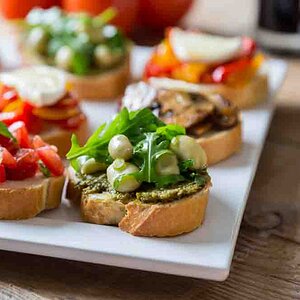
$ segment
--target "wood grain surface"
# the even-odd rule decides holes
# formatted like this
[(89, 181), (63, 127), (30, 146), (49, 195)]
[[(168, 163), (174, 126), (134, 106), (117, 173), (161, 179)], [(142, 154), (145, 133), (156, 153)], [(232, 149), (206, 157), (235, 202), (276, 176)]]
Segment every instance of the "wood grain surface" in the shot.
[(300, 74), (300, 60), (290, 60), (288, 76), (277, 100), (278, 106), (270, 130), (250, 196), (246, 212), (237, 243), (230, 275), (226, 281), (221, 283), (196, 279), (138, 271), (50, 258), (0, 251), (0, 299), (128, 299), (132, 300), (159, 299), (243, 300), (300, 299), (300, 246), (295, 242), (300, 241), (300, 159), (300, 94), (298, 90)]

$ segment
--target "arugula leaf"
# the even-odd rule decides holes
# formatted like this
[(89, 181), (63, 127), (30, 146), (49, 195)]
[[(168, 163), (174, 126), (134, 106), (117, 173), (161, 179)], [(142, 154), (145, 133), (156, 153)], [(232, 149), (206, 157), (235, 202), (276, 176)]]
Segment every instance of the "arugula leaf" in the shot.
[(167, 152), (170, 152), (169, 147), (170, 142), (157, 133), (146, 133), (145, 138), (137, 144), (134, 150), (135, 162), (136, 165), (139, 166), (140, 170), (137, 174), (134, 174), (139, 182), (143, 182), (154, 183), (157, 187), (161, 187), (179, 182), (185, 179), (180, 175), (168, 175), (162, 176), (157, 174), (156, 167), (156, 163), (159, 157)]
[(149, 109), (144, 109), (134, 112), (130, 112), (124, 107), (119, 114), (110, 122), (102, 124), (88, 140), (83, 147), (79, 146), (77, 138), (73, 135), (72, 140), (72, 147), (66, 157), (71, 160), (83, 155), (87, 155), (94, 158), (98, 161), (103, 162), (110, 162), (111, 160), (108, 153), (108, 144), (112, 137), (118, 134), (125, 134), (133, 144), (135, 144), (144, 138), (144, 132), (154, 131), (163, 124)]
[(157, 128), (156, 132), (161, 135), (165, 137), (166, 139), (170, 140), (174, 137), (180, 135), (185, 135), (186, 133), (186, 132), (185, 128), (179, 125), (175, 124), (168, 124), (168, 125), (161, 127)]
[(16, 141), (16, 139), (11, 133), (8, 129), (6, 125), (2, 122), (0, 120), (0, 135), (1, 135), (7, 138), (12, 139), (15, 143)]

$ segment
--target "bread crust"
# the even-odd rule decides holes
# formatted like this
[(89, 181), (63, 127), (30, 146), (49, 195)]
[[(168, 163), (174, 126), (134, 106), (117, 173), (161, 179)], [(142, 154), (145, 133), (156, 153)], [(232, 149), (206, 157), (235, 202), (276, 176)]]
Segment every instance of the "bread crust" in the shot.
[(229, 129), (216, 132), (209, 133), (209, 135), (206, 135), (197, 139), (197, 141), (205, 151), (207, 156), (207, 163), (209, 166), (217, 163), (229, 157), (240, 150), (242, 143), (242, 126), (240, 121), (237, 125)]
[(60, 205), (62, 192), (64, 184), (64, 176), (45, 178), (41, 175), (34, 176), (35, 177), (20, 181), (7, 181), (0, 184), (0, 219), (10, 220), (14, 220), (32, 218), (44, 210), (56, 208)]
[(216, 86), (217, 92), (218, 92), (233, 103), (238, 107), (242, 109), (254, 107), (254, 106), (267, 100), (268, 96), (268, 78), (266, 74), (262, 74), (258, 73), (253, 79), (246, 84), (242, 86), (238, 87), (232, 87), (227, 85), (221, 84)]
[(87, 222), (102, 225), (118, 225), (122, 230), (137, 236), (151, 236), (162, 237), (173, 236), (192, 231), (201, 225), (203, 222), (208, 201), (210, 182), (200, 191), (194, 194), (169, 203), (146, 204), (136, 201), (131, 201), (127, 204), (113, 200), (112, 195), (106, 192), (83, 195), (81, 196), (81, 191), (76, 186), (77, 179), (73, 170), (69, 167), (68, 172), (69, 180), (67, 190), (67, 198), (77, 203), (79, 199), (81, 213), (83, 220)]
[(84, 144), (89, 136), (89, 128), (87, 119), (84, 119), (79, 128), (74, 131), (75, 130), (68, 130), (62, 129), (56, 126), (53, 126), (53, 128), (47, 130), (42, 132), (39, 134), (45, 142), (51, 145), (55, 145), (58, 149), (58, 153), (61, 157), (65, 157), (65, 156), (68, 152), (70, 150), (71, 144), (71, 137), (73, 133), (76, 135), (80, 144)]

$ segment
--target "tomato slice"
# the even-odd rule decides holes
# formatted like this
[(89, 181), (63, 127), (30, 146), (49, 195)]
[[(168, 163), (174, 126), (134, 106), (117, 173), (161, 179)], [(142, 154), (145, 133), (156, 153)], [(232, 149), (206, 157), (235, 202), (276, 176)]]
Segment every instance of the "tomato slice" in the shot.
[(57, 176), (61, 176), (64, 172), (64, 167), (63, 163), (61, 159), (54, 149), (49, 146), (45, 146), (40, 148), (36, 149), (36, 151), (39, 157), (47, 168), (48, 168), (52, 175)]
[(6, 167), (11, 168), (16, 167), (17, 163), (15, 158), (14, 157), (6, 148), (2, 147), (0, 147), (0, 163), (4, 165)]
[(73, 108), (77, 106), (78, 106), (78, 100), (69, 95), (70, 96), (67, 96), (58, 102), (54, 105), (53, 106), (53, 107), (58, 108)]
[(64, 129), (71, 130), (76, 130), (86, 118), (84, 114), (81, 113), (71, 118), (56, 123)]
[(0, 135), (0, 146), (1, 146), (7, 149), (9, 152), (14, 154), (19, 148), (18, 144), (13, 139), (5, 137), (5, 136)]
[(32, 145), (30, 139), (29, 134), (26, 127), (24, 122), (22, 121), (18, 121), (9, 126), (9, 130), (14, 136), (17, 140), (21, 148), (32, 148)]
[(6, 181), (6, 174), (4, 165), (0, 164), (0, 183), (2, 183)]
[(49, 145), (45, 142), (43, 140), (40, 136), (36, 135), (37, 136), (34, 136), (32, 140), (32, 144), (34, 149), (40, 148), (46, 146), (47, 146)]
[(38, 170), (38, 158), (34, 150), (32, 149), (21, 149), (17, 151), (16, 156), (17, 165), (13, 168), (6, 168), (6, 174), (7, 179), (12, 180), (21, 180), (35, 176), (35, 175)]

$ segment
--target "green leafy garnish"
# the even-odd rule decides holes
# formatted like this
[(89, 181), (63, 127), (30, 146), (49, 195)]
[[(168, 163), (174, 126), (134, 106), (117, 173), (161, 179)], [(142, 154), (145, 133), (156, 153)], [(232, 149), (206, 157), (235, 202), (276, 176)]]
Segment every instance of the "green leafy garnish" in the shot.
[(83, 147), (80, 146), (75, 135), (72, 136), (72, 145), (70, 150), (67, 155), (68, 160), (72, 160), (84, 155), (95, 158), (97, 161), (109, 163), (111, 162), (108, 152), (108, 144), (112, 137), (118, 134), (123, 134), (127, 136), (133, 144), (134, 144), (143, 138), (143, 133), (154, 131), (160, 126), (164, 124), (148, 109), (144, 109), (134, 112), (130, 112), (124, 107), (119, 114), (110, 122), (102, 124), (94, 133)]
[[(140, 168), (140, 172), (135, 175), (139, 182), (143, 182), (154, 183), (157, 187), (161, 187), (181, 181), (185, 179), (180, 175), (166, 175), (162, 176), (157, 174), (156, 167), (156, 163), (159, 157), (165, 154), (170, 152), (169, 147), (170, 142), (168, 140), (164, 139), (162, 135), (157, 133), (146, 133), (145, 138), (137, 144), (134, 150), (134, 154), (135, 158), (134, 161), (136, 165)], [(163, 127), (166, 131), (169, 125), (167, 125)], [(176, 135), (175, 131), (173, 136)]]
[(115, 7), (110, 7), (105, 10), (100, 14), (93, 19), (95, 20), (93, 20), (96, 26), (102, 26), (106, 24), (112, 20), (117, 14), (117, 9), (113, 8)]
[(8, 129), (6, 125), (2, 122), (0, 120), (0, 135), (1, 135), (8, 138), (14, 140), (12, 141), (16, 142), (16, 139), (11, 133)]

